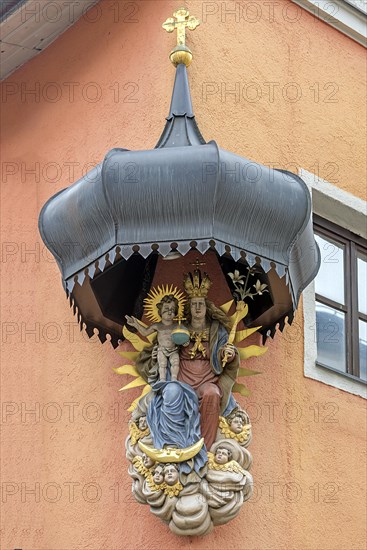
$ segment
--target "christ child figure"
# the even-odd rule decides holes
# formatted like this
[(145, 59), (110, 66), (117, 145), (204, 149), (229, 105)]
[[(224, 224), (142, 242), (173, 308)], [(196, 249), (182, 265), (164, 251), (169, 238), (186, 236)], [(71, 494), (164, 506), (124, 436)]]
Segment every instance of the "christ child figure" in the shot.
[(170, 362), (171, 370), (171, 381), (177, 380), (179, 369), (179, 356), (178, 347), (174, 342), (172, 338), (172, 331), (179, 327), (178, 323), (174, 323), (173, 320), (177, 315), (179, 302), (172, 294), (164, 296), (157, 306), (158, 313), (161, 318), (161, 322), (154, 323), (148, 327), (144, 327), (135, 317), (126, 316), (128, 324), (134, 327), (142, 336), (146, 337), (157, 331), (157, 358), (159, 370), (159, 381), (166, 381), (167, 373), (168, 361)]

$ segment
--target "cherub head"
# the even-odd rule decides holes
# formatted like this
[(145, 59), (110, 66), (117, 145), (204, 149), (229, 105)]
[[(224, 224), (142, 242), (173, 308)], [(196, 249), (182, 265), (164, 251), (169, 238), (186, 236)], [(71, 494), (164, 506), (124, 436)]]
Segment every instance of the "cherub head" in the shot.
[(232, 453), (230, 450), (223, 446), (216, 448), (214, 459), (217, 464), (225, 464), (232, 460)]
[(172, 486), (174, 485), (178, 482), (179, 478), (179, 473), (176, 465), (172, 463), (167, 463), (164, 468), (164, 481), (165, 481), (167, 485)]
[(157, 305), (157, 309), (160, 316), (163, 322), (165, 321), (166, 323), (171, 322), (177, 316), (179, 307), (179, 303), (177, 299), (174, 295), (170, 294), (171, 295), (165, 295), (162, 299)]
[(163, 483), (164, 479), (164, 468), (163, 464), (158, 463), (155, 467), (153, 471), (153, 480), (156, 485), (159, 485)]
[(246, 414), (241, 411), (236, 411), (236, 412), (229, 416), (227, 420), (227, 422), (230, 428), (234, 433), (238, 434), (242, 432), (245, 424), (246, 424)]
[(136, 420), (136, 424), (140, 431), (143, 431), (148, 427), (146, 417), (144, 414), (143, 416), (141, 416)]
[(145, 454), (143, 454), (142, 461), (144, 466), (148, 469), (150, 469), (153, 465), (154, 467), (155, 461), (147, 455)]

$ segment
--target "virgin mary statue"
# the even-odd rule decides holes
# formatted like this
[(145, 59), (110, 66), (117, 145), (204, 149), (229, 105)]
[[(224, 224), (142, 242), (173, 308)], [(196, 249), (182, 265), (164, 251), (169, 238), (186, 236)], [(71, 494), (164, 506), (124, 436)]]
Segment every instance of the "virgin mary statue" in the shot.
[(239, 356), (235, 347), (228, 343), (228, 335), (231, 327), (228, 317), (207, 298), (211, 282), (207, 274), (202, 275), (198, 269), (192, 274), (186, 274), (184, 278), (184, 286), (188, 299), (186, 306), (185, 317), (190, 336), (188, 344), (179, 349), (179, 370), (177, 381), (171, 381), (169, 370), (167, 368), (167, 381), (152, 381), (151, 372), (157, 372), (157, 356), (155, 344), (143, 350), (136, 361), (136, 367), (140, 375), (152, 385), (153, 397), (150, 401), (147, 412), (147, 420), (155, 449), (175, 448), (179, 457), (180, 450), (193, 446), (203, 437), (204, 444), (191, 461), (181, 463), (180, 472), (187, 474), (194, 470), (201, 476), (207, 461), (206, 451), (210, 449), (215, 440), (219, 415), (228, 416), (237, 406), (231, 391), (237, 376), (239, 365)]

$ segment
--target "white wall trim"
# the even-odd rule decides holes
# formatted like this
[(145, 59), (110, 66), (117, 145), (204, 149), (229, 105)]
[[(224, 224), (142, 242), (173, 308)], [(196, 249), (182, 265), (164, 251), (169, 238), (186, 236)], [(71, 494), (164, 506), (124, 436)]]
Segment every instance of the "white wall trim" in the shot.
[(305, 170), (301, 169), (299, 172), (300, 176), (307, 185), (310, 191), (313, 202), (313, 213), (321, 216), (333, 222), (366, 239), (367, 237), (367, 202), (350, 193), (345, 191), (334, 185)]
[[(367, 238), (367, 203), (364, 201), (305, 170), (301, 169), (299, 175), (306, 183), (311, 193), (313, 204), (313, 212), (339, 225), (348, 229), (354, 233)], [(367, 398), (367, 386), (362, 382), (348, 378), (344, 376), (316, 365), (317, 351), (316, 332), (315, 287), (313, 281), (303, 292), (304, 336), (304, 376), (316, 380), (356, 395)]]
[(292, 1), (333, 27), (351, 38), (360, 44), (366, 47), (367, 43), (367, 32), (366, 15), (362, 10), (355, 7), (344, 0), (292, 0)]

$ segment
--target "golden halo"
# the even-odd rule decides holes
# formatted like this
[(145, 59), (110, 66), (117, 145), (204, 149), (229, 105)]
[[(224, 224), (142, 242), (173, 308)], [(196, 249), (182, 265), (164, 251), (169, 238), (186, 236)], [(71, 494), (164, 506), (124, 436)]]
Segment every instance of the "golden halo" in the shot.
[(178, 288), (167, 284), (151, 289), (148, 295), (144, 300), (145, 310), (145, 314), (148, 319), (154, 322), (158, 322), (162, 320), (158, 312), (157, 305), (162, 299), (165, 295), (173, 295), (178, 301), (178, 316), (183, 316), (184, 307), (185, 299), (184, 294)]

